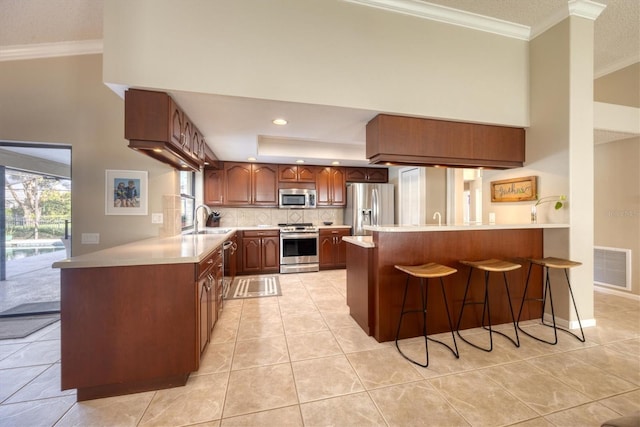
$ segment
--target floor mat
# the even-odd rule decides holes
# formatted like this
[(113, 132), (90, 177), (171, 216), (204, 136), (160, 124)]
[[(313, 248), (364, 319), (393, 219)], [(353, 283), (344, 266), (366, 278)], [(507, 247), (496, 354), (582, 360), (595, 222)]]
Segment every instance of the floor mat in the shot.
[(270, 276), (266, 277), (237, 277), (229, 287), (224, 295), (224, 299), (233, 299), (250, 298), (263, 297), (278, 296), (282, 295), (279, 281), (277, 276)]
[(42, 314), (52, 314), (60, 312), (60, 301), (49, 301), (45, 302), (25, 303), (11, 308), (0, 313), (0, 318), (5, 317), (9, 317)]
[(59, 320), (61, 316), (57, 315), (44, 315), (40, 316), (9, 317), (0, 319), (0, 340), (23, 338)]

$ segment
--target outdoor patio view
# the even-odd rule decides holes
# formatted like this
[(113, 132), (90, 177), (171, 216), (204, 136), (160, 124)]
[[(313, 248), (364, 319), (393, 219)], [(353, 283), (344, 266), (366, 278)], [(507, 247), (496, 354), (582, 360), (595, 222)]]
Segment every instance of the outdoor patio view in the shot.
[(3, 329), (13, 329), (13, 324), (19, 321), (25, 323), (26, 318), (44, 314), (50, 316), (59, 312), (60, 300), (60, 288), (59, 271), (51, 268), (53, 262), (67, 257), (67, 250), (70, 240), (71, 195), (70, 191), (71, 183), (69, 179), (4, 168), (4, 217), (1, 223), (2, 249), (0, 256), (0, 338), (3, 339), (2, 333)]

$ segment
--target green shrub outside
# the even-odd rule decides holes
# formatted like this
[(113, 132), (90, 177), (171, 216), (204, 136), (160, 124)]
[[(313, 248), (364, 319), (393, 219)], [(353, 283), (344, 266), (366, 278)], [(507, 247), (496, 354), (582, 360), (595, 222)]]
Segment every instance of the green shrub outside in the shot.
[[(47, 239), (64, 238), (64, 226), (60, 227), (56, 226), (50, 226), (46, 225), (44, 226), (40, 226), (38, 230), (38, 239)], [(13, 239), (33, 239), (35, 236), (35, 228), (27, 226), (15, 226), (11, 230), (7, 230), (7, 235), (11, 235)]]

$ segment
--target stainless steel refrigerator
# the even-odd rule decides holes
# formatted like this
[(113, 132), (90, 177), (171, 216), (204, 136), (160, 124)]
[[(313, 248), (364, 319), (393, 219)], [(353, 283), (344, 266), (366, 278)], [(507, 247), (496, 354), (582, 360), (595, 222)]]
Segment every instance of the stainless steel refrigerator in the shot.
[(347, 186), (347, 203), (345, 213), (344, 224), (352, 226), (352, 235), (369, 235), (372, 233), (362, 227), (365, 225), (376, 225), (381, 226), (394, 224), (394, 184), (349, 183)]

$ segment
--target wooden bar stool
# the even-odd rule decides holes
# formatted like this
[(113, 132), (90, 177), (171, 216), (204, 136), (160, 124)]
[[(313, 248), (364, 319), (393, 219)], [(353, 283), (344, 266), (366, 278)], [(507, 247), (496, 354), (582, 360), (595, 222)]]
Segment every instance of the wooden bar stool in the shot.
[[(509, 339), (516, 347), (520, 346), (519, 338), (506, 275), (506, 272), (521, 268), (521, 265), (502, 260), (492, 259), (479, 261), (460, 261), (460, 263), (470, 267), (470, 269), (456, 330), (459, 337), (467, 343), (481, 350), (488, 352), (492, 351), (493, 347), (493, 333), (497, 333)], [(489, 276), (490, 272), (502, 272), (512, 321), (515, 334), (515, 340), (507, 335), (492, 328), (491, 317), (489, 294), (488, 290)], [(489, 331), (490, 345), (488, 349), (470, 342), (460, 334), (460, 328), (465, 306), (472, 304), (483, 304), (482, 328)], [(485, 281), (484, 297), (483, 301), (467, 301), (471, 277), (474, 269), (480, 270), (484, 271)], [(488, 321), (488, 328), (485, 324), (485, 316)]]
[[(459, 358), (458, 350), (451, 319), (442, 278), (456, 272), (458, 270), (449, 267), (434, 263), (429, 263), (417, 266), (411, 266), (395, 265), (395, 268), (406, 273), (407, 275), (400, 318), (396, 335), (395, 344), (398, 350), (403, 357), (416, 365), (424, 367), (428, 367), (429, 363), (428, 342), (430, 340), (446, 347), (453, 353), (456, 358)], [(443, 299), (455, 350), (451, 346), (439, 340), (427, 337), (427, 299), (428, 291), (425, 286), (430, 278), (439, 278), (440, 282)], [(400, 348), (398, 342), (403, 316), (409, 313), (422, 313), (423, 317), (423, 334), (425, 341), (426, 364), (421, 364), (405, 355)], [(406, 300), (411, 276), (418, 278), (420, 286), (422, 309), (409, 310), (405, 310)]]
[[(568, 275), (568, 269), (574, 267), (582, 265), (582, 263), (564, 259), (552, 257), (547, 257), (542, 259), (530, 259), (530, 264), (523, 296), (517, 320), (517, 325), (519, 330), (529, 336), (539, 341), (554, 345), (558, 343), (557, 331), (558, 329), (572, 335), (581, 342), (585, 342), (585, 338), (577, 308)], [(550, 268), (561, 269), (565, 272), (566, 281), (580, 329), (581, 337), (565, 328), (557, 326), (556, 322), (550, 282), (549, 273)], [(554, 342), (535, 336), (521, 328), (519, 324), (525, 301), (530, 300), (542, 301), (541, 320), (541, 324), (554, 329)], [(541, 266), (546, 273), (545, 284), (542, 298), (526, 298), (532, 266), (537, 265)], [(550, 303), (552, 324), (545, 323), (544, 317), (547, 295)]]

